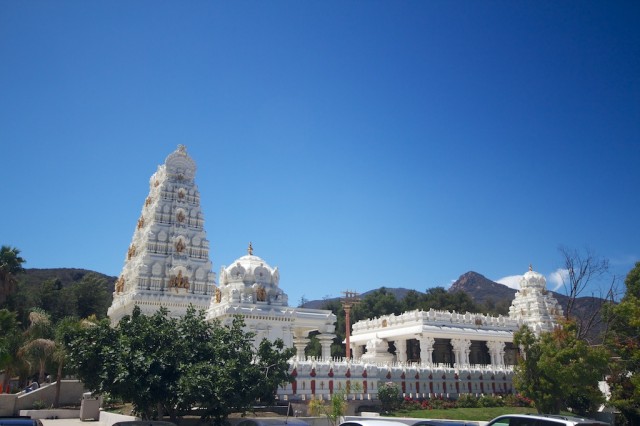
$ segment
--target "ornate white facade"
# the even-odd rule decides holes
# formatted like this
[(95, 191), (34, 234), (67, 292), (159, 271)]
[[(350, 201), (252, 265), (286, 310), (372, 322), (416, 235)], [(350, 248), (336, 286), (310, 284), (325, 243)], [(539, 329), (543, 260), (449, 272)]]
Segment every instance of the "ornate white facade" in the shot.
[(222, 323), (230, 323), (235, 315), (241, 314), (244, 318), (246, 328), (256, 334), (256, 345), (265, 337), (272, 341), (278, 338), (282, 339), (287, 347), (296, 347), (298, 358), (304, 358), (304, 351), (309, 342), (308, 334), (312, 331), (318, 331), (322, 349), (322, 357), (330, 358), (330, 346), (336, 335), (334, 334), (336, 317), (331, 311), (288, 307), (288, 296), (279, 287), (279, 268), (272, 268), (261, 258), (253, 254), (253, 249), (250, 243), (247, 255), (240, 257), (230, 266), (221, 268), (219, 286), (211, 303), (207, 316), (208, 320), (219, 319)]
[(127, 252), (123, 269), (116, 284), (113, 302), (108, 311), (112, 323), (117, 323), (123, 316), (131, 313), (134, 305), (138, 305), (144, 314), (151, 314), (163, 306), (169, 309), (172, 315), (179, 316), (184, 314), (191, 303), (198, 309), (208, 309), (214, 290), (215, 276), (209, 256), (209, 245), (204, 228), (204, 220), (200, 206), (200, 195), (195, 181), (196, 165), (181, 144), (176, 151), (170, 154), (151, 177), (149, 194), (145, 201)]
[[(294, 382), (278, 391), (282, 399), (324, 398), (337, 391), (356, 384), (362, 400), (375, 397), (379, 380), (396, 382), (405, 394), (412, 396), (446, 395), (453, 397), (462, 393), (507, 393), (513, 391), (511, 382), (517, 351), (512, 342), (514, 333), (524, 323), (537, 333), (554, 329), (556, 317), (562, 315), (562, 309), (547, 290), (544, 276), (530, 269), (523, 277), (507, 317), (431, 310), (419, 310), (360, 321), (354, 324), (350, 340), (353, 359), (331, 359), (330, 348), (334, 338), (336, 317), (331, 311), (288, 307), (288, 295), (279, 287), (280, 273), (255, 254), (250, 243), (247, 254), (220, 270), (219, 286), (215, 286), (198, 190), (194, 180), (197, 167), (182, 145), (165, 159), (151, 178), (149, 195), (145, 201), (115, 289), (113, 303), (108, 312), (114, 325), (138, 304), (146, 315), (166, 306), (174, 317), (183, 315), (190, 304), (206, 311), (207, 319), (230, 323), (238, 313), (244, 317), (246, 329), (256, 334), (256, 345), (264, 338), (271, 340), (282, 339), (287, 347), (296, 347), (296, 356), (290, 361)], [(310, 359), (305, 356), (310, 332), (317, 332), (321, 348), (321, 357)]]
[(530, 267), (529, 271), (525, 273), (520, 282), (520, 289), (516, 294), (509, 311), (509, 317), (521, 321), (538, 334), (545, 331), (551, 331), (555, 326), (555, 319), (563, 315), (563, 311), (555, 298), (546, 290), (546, 281), (544, 276), (534, 271)]

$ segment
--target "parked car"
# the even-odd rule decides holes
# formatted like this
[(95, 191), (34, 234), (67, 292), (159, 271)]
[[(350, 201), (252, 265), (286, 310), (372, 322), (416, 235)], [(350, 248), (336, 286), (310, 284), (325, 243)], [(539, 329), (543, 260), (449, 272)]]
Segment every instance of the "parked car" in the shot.
[(489, 422), (486, 426), (609, 426), (609, 424), (607, 423), (595, 420), (577, 417), (557, 415), (535, 414), (511, 414), (497, 417)]
[(421, 420), (417, 422), (412, 424), (411, 426), (478, 426), (478, 422), (458, 420), (442, 420), (430, 419), (428, 420)]
[(0, 426), (44, 426), (40, 419), (32, 419), (29, 417), (0, 417)]
[(408, 424), (403, 422), (390, 420), (379, 420), (375, 418), (366, 418), (368, 419), (349, 420), (344, 422), (339, 425), (342, 426), (408, 426)]
[(310, 426), (309, 423), (297, 418), (293, 417), (279, 417), (277, 418), (259, 418), (245, 419), (235, 424), (235, 426)]

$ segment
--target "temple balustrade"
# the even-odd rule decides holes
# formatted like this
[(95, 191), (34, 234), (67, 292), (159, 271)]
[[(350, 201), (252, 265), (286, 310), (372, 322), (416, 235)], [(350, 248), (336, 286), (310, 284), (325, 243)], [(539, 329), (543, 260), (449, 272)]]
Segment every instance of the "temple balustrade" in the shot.
[(333, 393), (348, 389), (348, 399), (357, 400), (371, 400), (377, 398), (378, 387), (385, 383), (395, 383), (403, 396), (416, 399), (441, 397), (455, 399), (463, 394), (484, 395), (498, 395), (514, 393), (513, 382), (513, 366), (475, 365), (456, 365), (432, 363), (410, 363), (396, 362), (385, 364), (363, 362), (359, 359), (333, 358), (313, 358), (290, 360), (290, 372), (295, 380), (277, 391), (281, 400), (292, 400), (329, 399)]
[(453, 311), (443, 311), (431, 309), (428, 311), (418, 310), (410, 311), (397, 315), (393, 314), (387, 315), (372, 319), (359, 321), (352, 326), (353, 334), (361, 333), (373, 330), (378, 330), (382, 328), (399, 328), (414, 325), (419, 325), (426, 324), (451, 326), (452, 324), (463, 325), (468, 325), (481, 328), (518, 329), (521, 324), (521, 322), (502, 315), (496, 316), (468, 312), (464, 314)]

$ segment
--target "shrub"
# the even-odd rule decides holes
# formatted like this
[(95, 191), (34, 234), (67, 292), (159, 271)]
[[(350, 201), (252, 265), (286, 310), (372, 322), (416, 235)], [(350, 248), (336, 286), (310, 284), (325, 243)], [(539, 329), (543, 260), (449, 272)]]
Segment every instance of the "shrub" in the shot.
[(439, 398), (435, 399), (429, 400), (429, 403), (432, 409), (451, 409), (456, 407), (456, 402), (451, 400), (441, 399), (443, 398)]
[(33, 403), (32, 408), (36, 410), (44, 409), (48, 407), (48, 404), (45, 402), (41, 400), (35, 400)]
[(479, 404), (478, 399), (476, 396), (469, 394), (462, 394), (464, 395), (460, 395), (456, 402), (457, 407), (462, 408), (475, 408), (479, 407)]
[(479, 398), (478, 403), (480, 407), (499, 407), (504, 406), (504, 401), (499, 397), (488, 395), (486, 395)]
[(396, 409), (400, 406), (401, 401), (400, 396), (400, 391), (399, 386), (391, 382), (388, 382), (383, 384), (378, 387), (378, 398), (382, 405), (382, 411), (392, 411)]
[(423, 409), (421, 402), (417, 400), (413, 400), (409, 397), (405, 397), (401, 404), (400, 409), (408, 411), (416, 410), (420, 410)]

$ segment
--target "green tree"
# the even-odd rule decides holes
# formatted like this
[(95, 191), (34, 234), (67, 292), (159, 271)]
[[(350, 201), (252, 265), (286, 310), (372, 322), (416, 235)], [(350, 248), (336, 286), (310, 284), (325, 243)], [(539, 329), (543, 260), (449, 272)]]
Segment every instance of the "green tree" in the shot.
[(61, 383), (65, 369), (65, 367), (69, 354), (66, 346), (77, 332), (84, 327), (94, 326), (95, 325), (88, 320), (79, 320), (75, 317), (66, 317), (59, 321), (55, 326), (54, 334), (55, 338), (55, 345), (53, 357), (57, 365), (56, 382), (56, 390), (53, 405), (56, 409), (59, 405), (59, 400), (61, 388)]
[(461, 291), (453, 292), (449, 292), (442, 287), (432, 287), (434, 288), (427, 289), (419, 304), (420, 309), (427, 310), (431, 309), (462, 312), (479, 312), (478, 308), (471, 298), (467, 293)]
[(15, 313), (5, 309), (0, 309), (0, 370), (4, 370), (4, 379), (2, 385), (2, 389), (8, 389), (9, 381), (14, 375), (25, 371), (27, 366), (20, 354), (20, 350), (24, 343), (24, 335), (19, 326)]
[(112, 299), (109, 289), (109, 284), (107, 280), (93, 273), (85, 274), (79, 282), (74, 283), (69, 287), (75, 301), (75, 315), (80, 318), (87, 318), (94, 314), (98, 318), (105, 318), (108, 309), (111, 303)]
[(54, 334), (54, 329), (48, 314), (40, 309), (33, 309), (29, 316), (30, 324), (26, 332), (26, 341), (20, 350), (19, 354), (24, 357), (31, 366), (33, 371), (35, 369), (38, 373), (38, 381), (43, 384), (45, 377), (45, 369), (47, 361), (51, 358), (55, 349)]
[(605, 400), (598, 387), (598, 383), (604, 376), (609, 355), (603, 347), (590, 347), (585, 341), (576, 338), (575, 323), (567, 322), (564, 326), (553, 331), (543, 333), (538, 337), (525, 325), (514, 336), (514, 345), (520, 345), (525, 351), (515, 370), (514, 383), (520, 393), (534, 401), (538, 412), (543, 413), (558, 414), (560, 410), (569, 408), (582, 415), (592, 412)]
[(169, 317), (167, 309), (162, 309), (150, 316), (144, 316), (136, 306), (132, 314), (123, 318), (115, 328), (110, 327), (107, 320), (103, 320), (94, 327), (78, 330), (68, 346), (69, 362), (75, 369), (77, 375), (91, 391), (98, 393), (107, 393), (132, 403), (136, 412), (144, 419), (160, 417), (166, 412), (174, 421), (197, 406), (197, 413), (204, 419), (213, 419), (216, 424), (223, 424), (231, 412), (247, 410), (257, 398), (272, 394), (278, 386), (289, 379), (287, 359), (291, 356), (291, 351), (283, 349), (281, 341), (272, 345), (263, 342), (257, 350), (253, 346), (253, 334), (243, 332), (244, 321), (236, 317), (230, 326), (204, 322), (204, 311), (197, 312), (192, 306), (180, 319)]
[(21, 257), (19, 256), (20, 250), (16, 248), (12, 248), (4, 245), (0, 249), (0, 306), (2, 306), (6, 303), (7, 299), (15, 290), (16, 280), (15, 275), (23, 271), (22, 265), (26, 261)]
[(609, 337), (606, 343), (614, 355), (608, 380), (611, 392), (610, 403), (620, 410), (630, 424), (640, 424), (640, 262), (637, 262), (634, 267), (628, 274), (625, 280), (626, 289), (625, 294), (619, 304), (611, 306), (606, 313), (606, 317), (611, 321), (611, 328)]

